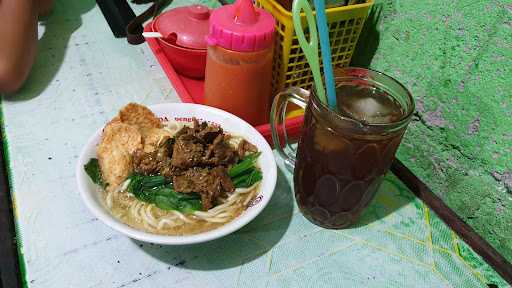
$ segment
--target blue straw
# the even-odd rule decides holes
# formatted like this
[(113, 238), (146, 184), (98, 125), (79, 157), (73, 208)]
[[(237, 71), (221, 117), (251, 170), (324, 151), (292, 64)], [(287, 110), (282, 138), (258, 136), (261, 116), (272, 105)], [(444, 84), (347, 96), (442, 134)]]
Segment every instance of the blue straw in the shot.
[(316, 18), (322, 55), (324, 75), (326, 83), (326, 86), (328, 102), (329, 107), (334, 108), (336, 107), (336, 95), (334, 81), (330, 44), (329, 35), (327, 24), (327, 20), (325, 12), (325, 5), (324, 0), (314, 0), (314, 2), (316, 13)]

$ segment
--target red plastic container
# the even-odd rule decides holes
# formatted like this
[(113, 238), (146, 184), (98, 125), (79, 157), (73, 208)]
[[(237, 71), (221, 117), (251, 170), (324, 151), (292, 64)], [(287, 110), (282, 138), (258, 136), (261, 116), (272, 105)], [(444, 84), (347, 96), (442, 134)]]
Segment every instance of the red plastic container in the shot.
[(205, 75), (205, 71), (207, 51), (206, 49), (192, 49), (180, 47), (161, 40), (157, 40), (161, 44), (160, 46), (167, 57), (166, 57), (172, 64), (175, 69), (180, 73), (187, 76), (198, 79), (203, 79)]
[(209, 19), (211, 11), (208, 7), (201, 5), (190, 5), (169, 10), (157, 17), (151, 24), (151, 28), (153, 32), (160, 32), (165, 38), (156, 38), (164, 53), (177, 72), (186, 76), (199, 79), (204, 78), (206, 62), (207, 50), (206, 35), (207, 37), (209, 26)]
[[(166, 56), (162, 48), (157, 40), (153, 38), (147, 38), (146, 40), (148, 44), (162, 68), (172, 84), (183, 103), (196, 103), (201, 104), (203, 103), (204, 89), (204, 79), (195, 79), (187, 77), (177, 73), (171, 62)], [(286, 121), (286, 128), (287, 136), (292, 139), (300, 137), (303, 121), (303, 115), (291, 118)], [(269, 124), (263, 124), (255, 127), (271, 145), (273, 145), (271, 133), (271, 129)], [(151, 32), (152, 23), (150, 22), (145, 27), (145, 32)], [(278, 132), (282, 134), (282, 129)]]

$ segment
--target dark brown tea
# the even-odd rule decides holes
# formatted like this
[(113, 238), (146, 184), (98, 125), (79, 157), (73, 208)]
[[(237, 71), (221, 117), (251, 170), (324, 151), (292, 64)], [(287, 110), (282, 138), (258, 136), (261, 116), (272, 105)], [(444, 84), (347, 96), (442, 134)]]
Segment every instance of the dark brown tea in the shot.
[(385, 128), (386, 124), (395, 123), (405, 118), (408, 112), (392, 97), (386, 92), (374, 87), (345, 84), (337, 88), (337, 113), (326, 113), (319, 108), (318, 100), (309, 102), (306, 109), (303, 132), (298, 148), (294, 177), (295, 195), (301, 212), (311, 221), (320, 226), (328, 228), (342, 228), (352, 224), (373, 197), (390, 166), (405, 130), (405, 126), (393, 130)]

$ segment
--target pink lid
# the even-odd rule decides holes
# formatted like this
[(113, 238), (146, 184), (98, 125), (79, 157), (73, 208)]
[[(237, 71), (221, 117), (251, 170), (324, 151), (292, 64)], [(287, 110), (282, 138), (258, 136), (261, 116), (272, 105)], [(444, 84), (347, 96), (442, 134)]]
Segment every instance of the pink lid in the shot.
[(209, 45), (217, 45), (230, 50), (244, 52), (258, 51), (270, 47), (273, 43), (273, 39), (275, 28), (275, 21), (272, 15), (268, 12), (260, 8), (254, 7), (251, 0), (237, 0), (233, 5), (226, 5), (214, 10), (210, 17), (210, 24), (209, 33), (207, 41)]
[(208, 7), (201, 5), (192, 5), (190, 6), (180, 7), (169, 10), (158, 16), (154, 23), (155, 31), (160, 32), (164, 37), (165, 41), (187, 48), (200, 49), (206, 49), (206, 37), (208, 34), (210, 11)]

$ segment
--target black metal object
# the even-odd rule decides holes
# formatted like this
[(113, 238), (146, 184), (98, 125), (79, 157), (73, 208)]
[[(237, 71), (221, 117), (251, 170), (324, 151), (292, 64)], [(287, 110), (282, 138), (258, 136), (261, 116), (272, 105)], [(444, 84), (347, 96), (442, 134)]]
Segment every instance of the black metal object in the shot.
[(17, 249), (16, 244), (16, 236), (14, 224), (14, 219), (12, 211), (12, 204), (7, 173), (7, 167), (4, 155), (3, 139), (0, 139), (0, 220), (0, 288), (2, 287), (9, 288), (22, 287), (21, 272), (20, 274)]
[(166, 5), (170, 4), (171, 0), (135, 0), (132, 2), (136, 4), (149, 3), (154, 3), (141, 14), (137, 16), (128, 24), (126, 28), (127, 38), (128, 43), (135, 45), (141, 44), (145, 42), (145, 39), (142, 35), (144, 29), (142, 24), (151, 18), (157, 16)]
[(136, 16), (134, 12), (126, 0), (96, 0), (97, 3), (115, 37), (119, 38), (123, 38), (127, 36), (126, 29), (127, 26)]
[(391, 167), (391, 171), (419, 198), (425, 203), (454, 231), (479, 255), (496, 271), (502, 276), (505, 281), (512, 285), (512, 265), (496, 250), (485, 240), (481, 237), (453, 211), (438, 197), (434, 194), (430, 188), (415, 175), (399, 160), (396, 158)]

